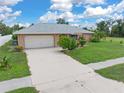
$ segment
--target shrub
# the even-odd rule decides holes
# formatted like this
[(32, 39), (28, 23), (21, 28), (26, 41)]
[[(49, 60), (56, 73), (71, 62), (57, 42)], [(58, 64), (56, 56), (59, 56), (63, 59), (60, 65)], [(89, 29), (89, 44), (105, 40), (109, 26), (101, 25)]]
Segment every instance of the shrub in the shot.
[(112, 38), (110, 41), (111, 42), (113, 42)]
[(21, 46), (16, 46), (15, 49), (18, 53), (19, 52), (23, 51), (24, 48)]
[(123, 44), (123, 41), (120, 41), (120, 44)]
[(100, 42), (101, 39), (105, 37), (105, 34), (104, 33), (99, 31), (95, 31), (95, 32), (91, 40), (93, 42)]
[(0, 68), (10, 68), (10, 66), (8, 62), (9, 62), (9, 57), (8, 59), (5, 55), (5, 57), (1, 58), (0, 63)]
[(80, 37), (79, 40), (79, 44), (82, 48), (86, 43), (86, 40), (82, 37)]
[(70, 40), (68, 50), (72, 50), (76, 48), (77, 47), (77, 43), (75, 39), (74, 38), (70, 38)]
[(71, 50), (76, 48), (77, 46), (76, 40), (73, 38), (66, 36), (61, 36), (58, 42), (58, 45), (64, 49), (66, 49)]
[(100, 42), (100, 39), (97, 37), (92, 37), (91, 41), (94, 42)]
[(69, 41), (70, 43), (69, 37), (65, 36), (62, 36), (59, 38), (58, 45), (64, 49), (67, 49), (69, 46)]

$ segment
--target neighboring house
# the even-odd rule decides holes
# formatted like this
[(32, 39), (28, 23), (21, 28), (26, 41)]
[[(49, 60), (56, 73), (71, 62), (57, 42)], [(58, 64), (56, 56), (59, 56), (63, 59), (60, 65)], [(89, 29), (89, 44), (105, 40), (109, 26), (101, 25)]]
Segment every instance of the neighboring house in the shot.
[(14, 33), (15, 34), (17, 34), (18, 38), (18, 44), (19, 46), (23, 46), (25, 48), (37, 48), (52, 47), (56, 47), (57, 45), (58, 39), (59, 41), (59, 36), (62, 35), (69, 35), (77, 38), (83, 36), (88, 42), (91, 39), (93, 32), (87, 31), (73, 26), (62, 24), (46, 24), (41, 23), (34, 25), (28, 28), (23, 29)]

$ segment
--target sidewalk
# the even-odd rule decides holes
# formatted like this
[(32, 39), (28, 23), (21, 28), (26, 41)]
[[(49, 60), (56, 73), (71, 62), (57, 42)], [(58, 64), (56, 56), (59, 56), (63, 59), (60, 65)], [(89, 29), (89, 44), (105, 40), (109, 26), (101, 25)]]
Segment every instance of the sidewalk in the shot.
[(29, 77), (23, 77), (25, 78), (14, 79), (0, 82), (0, 93), (4, 93), (12, 90), (24, 87), (28, 87), (32, 86), (31, 78)]
[(101, 69), (115, 65), (119, 64), (124, 63), (124, 57), (123, 57), (121, 58), (120, 58), (109, 60), (102, 62), (97, 63), (93, 63), (86, 65), (88, 66), (95, 70), (97, 70)]

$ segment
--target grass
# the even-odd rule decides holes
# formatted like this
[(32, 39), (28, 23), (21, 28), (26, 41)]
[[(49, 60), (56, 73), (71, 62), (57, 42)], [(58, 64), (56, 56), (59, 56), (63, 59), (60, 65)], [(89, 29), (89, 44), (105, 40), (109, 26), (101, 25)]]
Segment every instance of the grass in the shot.
[(105, 77), (108, 78), (115, 80), (121, 81), (124, 82), (124, 64), (121, 64), (117, 65), (106, 68), (99, 70), (96, 71), (96, 72)]
[[(101, 42), (97, 43), (93, 43), (91, 42), (87, 44), (84, 48), (80, 48), (70, 51), (65, 51), (65, 53), (75, 59), (84, 64), (94, 63), (97, 62), (104, 61), (110, 59), (118, 58), (120, 57), (124, 57), (124, 45), (120, 44), (120, 41), (124, 41), (124, 38), (107, 38), (107, 40), (102, 40)], [(112, 43), (111, 41), (112, 39)]]
[(22, 88), (8, 92), (6, 93), (38, 93), (38, 91), (33, 87), (25, 87), (27, 88)]
[(5, 46), (0, 47), (0, 57), (2, 57), (7, 56), (9, 59), (9, 63), (11, 67), (11, 68), (6, 70), (0, 69), (0, 81), (12, 79), (17, 78), (19, 78), (30, 75), (29, 66), (28, 68), (26, 54), (23, 52), (18, 52), (10, 51), (11, 42), (9, 42), (4, 45)]

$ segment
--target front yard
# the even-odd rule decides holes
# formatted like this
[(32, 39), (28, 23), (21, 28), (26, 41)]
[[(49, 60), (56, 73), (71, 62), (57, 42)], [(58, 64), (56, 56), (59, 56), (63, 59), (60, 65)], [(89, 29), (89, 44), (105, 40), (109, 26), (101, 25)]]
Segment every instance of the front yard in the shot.
[(108, 78), (115, 80), (121, 81), (124, 82), (124, 64), (121, 64), (117, 65), (106, 68), (99, 70), (96, 71), (96, 72), (105, 77)]
[[(104, 61), (110, 59), (118, 58), (120, 57), (124, 57), (124, 38), (107, 38), (107, 40), (102, 40), (101, 42), (97, 43), (95, 43), (91, 42), (87, 44), (84, 48), (80, 48), (70, 51), (65, 51), (65, 53), (75, 59), (84, 64), (94, 63), (97, 62)], [(119, 41), (123, 41), (123, 45), (119, 43), (121, 42)]]
[(4, 45), (5, 46), (0, 47), (0, 57), (2, 57), (7, 56), (9, 59), (9, 63), (11, 67), (11, 68), (5, 70), (0, 68), (0, 81), (12, 79), (17, 78), (19, 78), (30, 75), (29, 66), (28, 68), (26, 54), (23, 52), (15, 52), (10, 50), (10, 46), (12, 46), (11, 43), (12, 42), (9, 42)]

